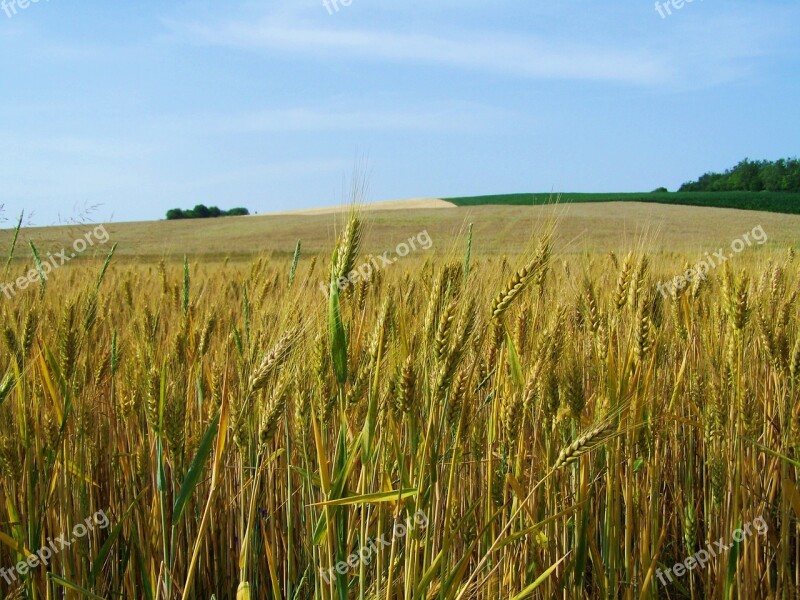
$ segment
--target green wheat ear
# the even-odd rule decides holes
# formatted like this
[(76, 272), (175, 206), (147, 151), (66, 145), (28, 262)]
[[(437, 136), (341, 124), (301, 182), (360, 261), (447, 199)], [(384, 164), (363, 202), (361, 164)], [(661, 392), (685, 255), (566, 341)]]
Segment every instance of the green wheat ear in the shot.
[(348, 370), (347, 359), (347, 340), (341, 313), (341, 306), (339, 290), (335, 280), (331, 277), (330, 294), (328, 300), (328, 327), (331, 357), (337, 381), (341, 386), (347, 381)]
[(41, 260), (37, 249), (32, 240), (30, 240), (29, 244), (31, 248), (37, 270), (39, 274), (40, 292), (43, 297), (46, 287), (46, 278), (43, 269)]
[(295, 277), (296, 270), (300, 255), (301, 249), (301, 242), (302, 241), (298, 240), (296, 246), (293, 258), (291, 265), (289, 276), (289, 286), (290, 288), (293, 284)]
[(468, 279), (470, 269), (471, 253), (472, 249), (473, 233), (473, 223), (470, 223), (468, 231), (467, 244), (465, 253), (463, 281), (466, 283)]
[(188, 263), (188, 259), (186, 255), (184, 255), (184, 274), (183, 285), (182, 306), (184, 319), (188, 317), (189, 300), (190, 286), (190, 277)]
[(362, 224), (358, 214), (354, 211), (351, 215), (349, 220), (340, 238), (334, 253), (332, 261), (332, 277), (334, 281), (338, 283), (342, 278), (346, 277), (353, 270), (360, 248), (363, 230)]
[(7, 279), (8, 272), (13, 256), (21, 226), (24, 215), (24, 209), (20, 214), (17, 225), (16, 225), (9, 250), (9, 252), (4, 269), (3, 280)]
[(362, 235), (362, 223), (354, 209), (332, 255), (330, 290), (328, 301), (328, 313), (327, 317), (331, 356), (337, 381), (341, 386), (346, 382), (348, 373), (347, 338), (341, 312), (341, 302), (339, 286), (339, 282), (352, 271), (359, 252)]

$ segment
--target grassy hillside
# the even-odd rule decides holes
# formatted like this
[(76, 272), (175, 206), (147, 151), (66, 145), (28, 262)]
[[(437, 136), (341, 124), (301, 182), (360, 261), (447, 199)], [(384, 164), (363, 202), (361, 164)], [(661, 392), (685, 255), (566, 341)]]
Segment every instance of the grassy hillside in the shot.
[[(558, 201), (562, 203), (574, 203), (622, 201), (740, 209), (792, 214), (800, 214), (800, 193), (774, 192), (645, 192), (641, 193), (563, 193), (558, 196)], [(447, 200), (459, 206), (498, 205), (540, 205), (552, 202), (555, 195), (546, 193), (520, 193), (466, 197), (447, 198)]]
[[(727, 244), (760, 223), (769, 236), (770, 243), (782, 248), (797, 243), (800, 229), (800, 216), (760, 212), (628, 202), (584, 203), (553, 206), (470, 206), (462, 208), (379, 211), (365, 213), (366, 226), (362, 246), (365, 253), (380, 254), (422, 230), (427, 230), (434, 242), (435, 253), (461, 253), (466, 226), (474, 222), (475, 241), (484, 253), (510, 256), (524, 252), (531, 233), (548, 221), (556, 218), (559, 223), (554, 242), (559, 251), (569, 253), (621, 251), (645, 239), (649, 251), (654, 253), (705, 252)], [(116, 260), (154, 263), (161, 259), (180, 261), (185, 253), (191, 259), (238, 259), (260, 254), (291, 257), (297, 240), (302, 240), (302, 254), (328, 257), (344, 218), (340, 215), (260, 215), (219, 219), (106, 224), (110, 242), (89, 249), (74, 260), (81, 262), (94, 252), (104, 257), (111, 245), (117, 243)], [(24, 229), (20, 232), (14, 262), (20, 269), (31, 262), (28, 240), (32, 240), (43, 256), (48, 252), (56, 253), (86, 233), (91, 226), (70, 226)], [(6, 255), (13, 236), (13, 230), (1, 230), (0, 247)]]

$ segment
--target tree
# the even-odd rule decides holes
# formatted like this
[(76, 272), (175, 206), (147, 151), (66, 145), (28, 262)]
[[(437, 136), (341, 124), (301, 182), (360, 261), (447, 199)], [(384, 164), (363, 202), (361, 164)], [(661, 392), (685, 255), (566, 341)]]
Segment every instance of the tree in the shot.
[(678, 191), (685, 192), (705, 191), (710, 192), (739, 191), (758, 192), (762, 191), (781, 192), (800, 192), (800, 161), (796, 159), (782, 159), (775, 161), (752, 161), (746, 158), (733, 167), (722, 173), (706, 173), (697, 180), (684, 183)]
[(210, 210), (206, 206), (202, 204), (197, 204), (192, 211), (195, 218), (208, 218), (212, 216)]
[(250, 214), (248, 209), (239, 207), (241, 208), (234, 208), (227, 211), (226, 215), (229, 216), (246, 216)]
[(168, 210), (166, 214), (167, 220), (203, 218), (212, 218), (230, 216), (244, 216), (250, 214), (248, 209), (239, 207), (228, 211), (222, 210), (216, 206), (208, 207), (202, 204), (198, 204), (192, 209), (188, 210), (184, 210), (176, 208)]

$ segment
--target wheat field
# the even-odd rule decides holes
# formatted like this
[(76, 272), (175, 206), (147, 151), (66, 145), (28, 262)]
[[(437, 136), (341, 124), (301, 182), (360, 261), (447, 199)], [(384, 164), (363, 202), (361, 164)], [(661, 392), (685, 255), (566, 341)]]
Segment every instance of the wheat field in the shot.
[[(245, 260), (117, 261), (112, 253), (69, 265), (3, 304), (3, 372), (0, 384), (0, 589), (7, 598), (468, 599), (579, 598), (796, 598), (800, 589), (800, 496), (796, 487), (800, 438), (800, 266), (792, 249), (772, 243), (731, 260), (681, 289), (662, 295), (657, 284), (687, 270), (695, 255), (649, 256), (645, 243), (611, 253), (562, 254), (553, 249), (558, 223), (539, 226), (518, 255), (486, 255), (465, 228), (447, 252), (415, 253), (341, 289), (334, 284), (364, 263), (362, 218), (353, 212), (326, 253), (265, 255)], [(9, 278), (34, 265), (11, 262)]]

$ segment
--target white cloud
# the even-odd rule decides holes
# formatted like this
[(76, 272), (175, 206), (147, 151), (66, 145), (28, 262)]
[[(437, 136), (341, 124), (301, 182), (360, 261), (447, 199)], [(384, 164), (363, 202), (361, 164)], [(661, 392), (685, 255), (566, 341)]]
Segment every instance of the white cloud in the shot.
[(511, 125), (529, 124), (532, 118), (514, 112), (477, 103), (449, 102), (423, 106), (412, 106), (407, 103), (397, 108), (368, 108), (340, 106), (279, 108), (271, 107), (248, 112), (217, 114), (193, 114), (164, 117), (158, 128), (162, 130), (169, 128), (185, 132), (205, 134), (233, 134), (288, 133), (420, 131), (426, 132), (457, 133), (495, 132), (505, 130)]
[[(381, 65), (408, 64), (487, 73), (521, 79), (578, 81), (668, 88), (685, 91), (749, 78), (767, 56), (797, 55), (792, 28), (800, 13), (800, 8), (784, 5), (729, 2), (721, 7), (697, 3), (664, 21), (650, 4), (635, 7), (618, 5), (600, 6), (587, 0), (570, 6), (555, 4), (517, 9), (519, 18), (498, 26), (498, 18), (486, 19), (486, 5), (458, 0), (442, 3), (402, 4), (402, 13), (393, 14), (399, 5), (354, 5), (332, 20), (317, 0), (278, 0), (267, 10), (247, 2), (247, 15), (222, 20), (215, 17), (162, 22), (180, 40), (206, 45), (235, 48), (260, 53), (270, 59), (302, 57), (322, 62), (346, 61)], [(431, 10), (437, 12), (438, 30), (423, 29), (418, 23), (430, 21)], [(407, 19), (410, 11), (418, 17), (417, 21)]]
[(192, 39), (203, 43), (255, 50), (277, 50), (335, 60), (345, 58), (372, 61), (407, 62), (477, 70), (528, 78), (589, 80), (644, 84), (657, 83), (670, 76), (670, 66), (662, 59), (654, 58), (647, 51), (633, 52), (569, 40), (558, 42), (540, 37), (525, 37), (496, 33), (473, 33), (462, 36), (444, 36), (418, 33), (411, 34), (361, 29), (335, 29), (278, 24), (271, 21), (256, 23), (234, 22), (218, 26), (195, 23), (172, 27)]
[(318, 176), (322, 174), (328, 175), (341, 173), (352, 167), (352, 161), (340, 158), (333, 157), (303, 160), (289, 160), (255, 164), (226, 170), (222, 169), (202, 176), (189, 179), (182, 179), (170, 182), (162, 190), (172, 193), (191, 191), (206, 191), (210, 188), (230, 186), (234, 184), (253, 183), (264, 184), (279, 177), (287, 179)]

